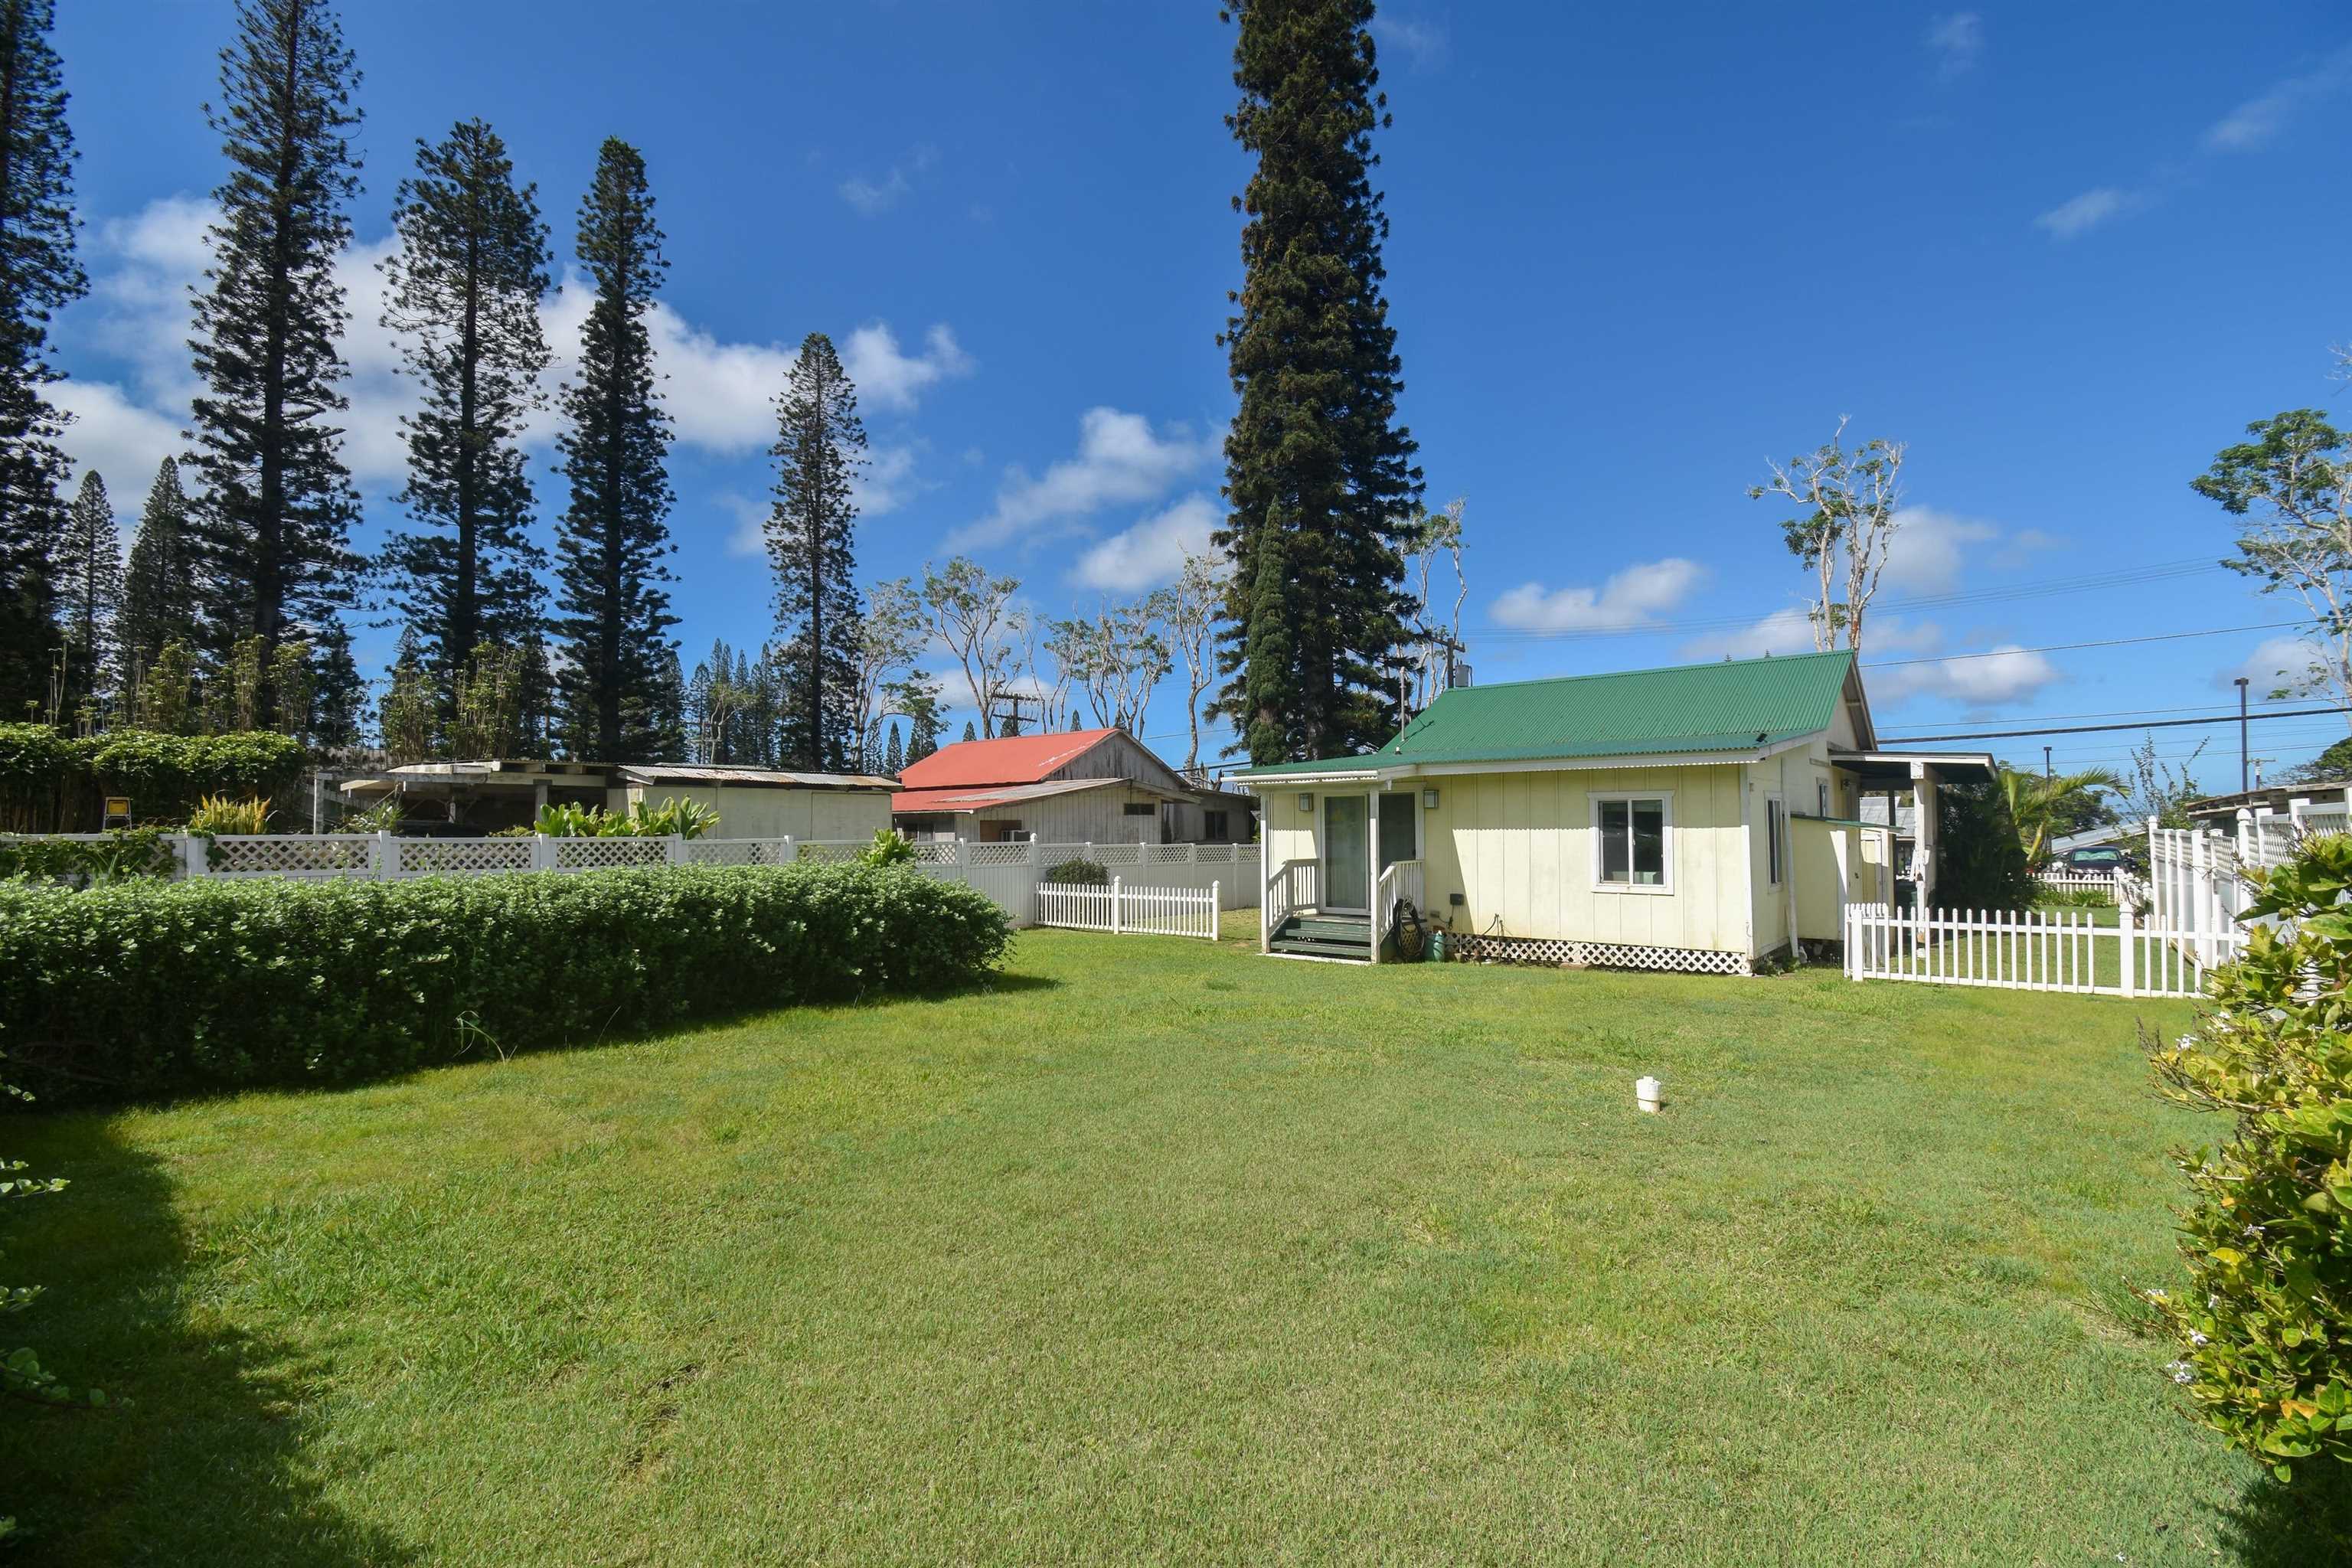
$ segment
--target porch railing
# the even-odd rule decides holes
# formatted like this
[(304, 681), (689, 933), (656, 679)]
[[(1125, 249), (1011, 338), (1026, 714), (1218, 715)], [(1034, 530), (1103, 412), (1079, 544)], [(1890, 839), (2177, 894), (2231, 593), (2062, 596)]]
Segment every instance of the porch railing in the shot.
[(1273, 935), (1290, 915), (1318, 904), (1318, 863), (1311, 859), (1291, 859), (1278, 863), (1268, 873), (1261, 899), (1261, 952), (1270, 952)]
[(1372, 905), (1373, 916), (1370, 939), (1371, 962), (1378, 964), (1383, 938), (1392, 925), (1400, 904), (1409, 901), (1417, 909), (1424, 908), (1423, 863), (1418, 858), (1395, 860), (1381, 871)]

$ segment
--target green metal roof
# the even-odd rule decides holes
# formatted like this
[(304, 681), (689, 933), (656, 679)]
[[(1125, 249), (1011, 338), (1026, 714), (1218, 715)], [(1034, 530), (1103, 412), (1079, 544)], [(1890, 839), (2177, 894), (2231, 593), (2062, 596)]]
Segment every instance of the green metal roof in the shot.
[(1809, 655), (1712, 663), (1455, 689), (1443, 694), (1379, 752), (1349, 757), (1274, 764), (1236, 771), (1240, 779), (1405, 766), (1701, 753), (1749, 753), (1830, 728), (1855, 659), (1851, 649)]

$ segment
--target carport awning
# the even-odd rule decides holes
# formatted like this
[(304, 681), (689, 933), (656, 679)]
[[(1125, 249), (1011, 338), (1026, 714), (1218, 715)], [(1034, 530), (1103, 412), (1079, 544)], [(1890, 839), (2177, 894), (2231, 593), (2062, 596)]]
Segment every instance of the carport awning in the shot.
[(1916, 765), (1925, 765), (1947, 782), (1989, 782), (1997, 777), (1997, 765), (1990, 753), (1967, 753), (1906, 750), (1895, 751), (1843, 752), (1832, 750), (1831, 763), (1856, 775), (1866, 785), (1882, 788), (1908, 788), (1914, 780)]

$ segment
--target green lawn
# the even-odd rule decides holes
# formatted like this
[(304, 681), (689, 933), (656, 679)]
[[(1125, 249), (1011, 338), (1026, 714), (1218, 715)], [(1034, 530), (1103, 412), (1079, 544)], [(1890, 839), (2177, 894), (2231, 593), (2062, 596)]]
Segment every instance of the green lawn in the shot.
[[(847, 1563), (2316, 1563), (2279, 1494), (2181, 1415), (2124, 1284), (2172, 1279), (2164, 1146), (2199, 1130), (2151, 1097), (2132, 1026), (2179, 1027), (2185, 1006), (1845, 982), (1832, 970), (1750, 980), (1423, 965), (1368, 971), (1256, 958), (1247, 931), (1225, 943), (1030, 932), (992, 994), (775, 1015), (651, 1041), (455, 1066), (380, 1087), (11, 1121), (6, 1142), (74, 1186), (8, 1215), (6, 1278), (44, 1279), (52, 1293), (10, 1326), (61, 1372), (117, 1396), (106, 1411), (0, 1411), (0, 1498), (41, 1562), (267, 1564)], [(1647, 1069), (1666, 1079), (1668, 1112), (1638, 1117), (1631, 1080)]]

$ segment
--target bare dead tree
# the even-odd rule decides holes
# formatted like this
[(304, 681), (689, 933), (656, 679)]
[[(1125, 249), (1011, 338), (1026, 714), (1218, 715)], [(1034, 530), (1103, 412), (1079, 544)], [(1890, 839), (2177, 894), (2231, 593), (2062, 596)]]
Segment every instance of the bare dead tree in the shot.
[(1168, 628), (1169, 637), (1184, 664), (1187, 689), (1186, 704), (1190, 740), (1184, 767), (1188, 773), (1198, 770), (1201, 743), (1202, 698), (1213, 685), (1216, 678), (1216, 628), (1227, 592), (1226, 563), (1223, 556), (1193, 554), (1187, 550), (1177, 580), (1154, 594), (1157, 618)]
[(1798, 516), (1782, 520), (1785, 542), (1815, 576), (1815, 597), (1808, 610), (1817, 651), (1836, 647), (1841, 627), (1848, 647), (1860, 648), (1867, 607), (1877, 589), (1894, 537), (1901, 526), (1900, 473), (1906, 445), (1875, 438), (1849, 452), (1842, 444), (1849, 416), (1841, 416), (1831, 441), (1782, 465), (1768, 461), (1769, 480), (1748, 489), (1750, 499), (1779, 497), (1802, 509)]
[(1017, 578), (992, 576), (966, 556), (952, 558), (944, 568), (924, 567), (922, 598), (931, 631), (958, 658), (978, 709), (982, 736), (994, 736), (994, 703), (1007, 689), (1019, 658), (1022, 618), (1012, 604), (1022, 584)]

